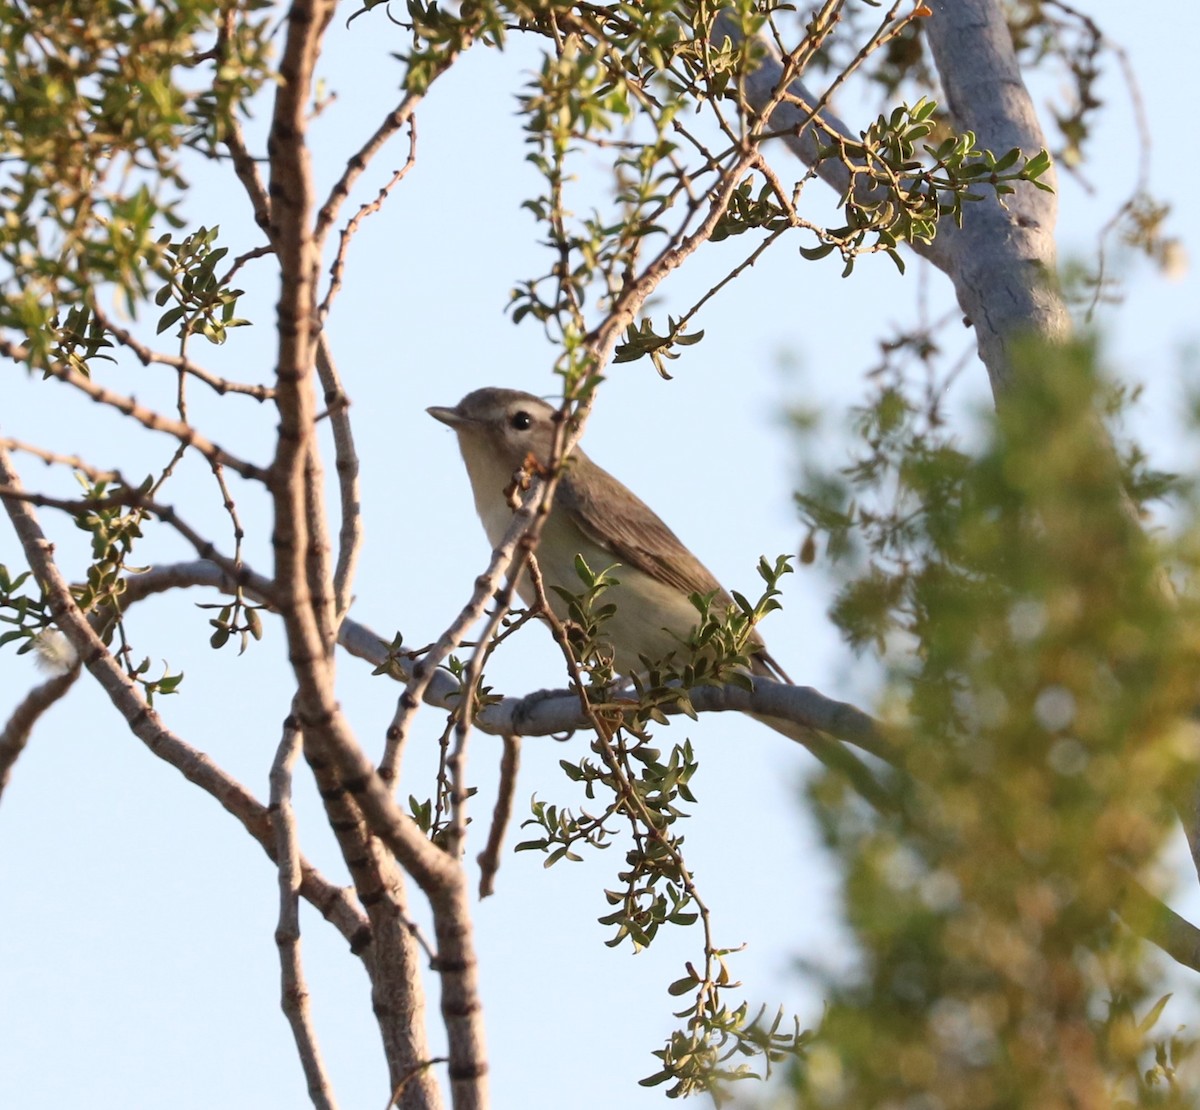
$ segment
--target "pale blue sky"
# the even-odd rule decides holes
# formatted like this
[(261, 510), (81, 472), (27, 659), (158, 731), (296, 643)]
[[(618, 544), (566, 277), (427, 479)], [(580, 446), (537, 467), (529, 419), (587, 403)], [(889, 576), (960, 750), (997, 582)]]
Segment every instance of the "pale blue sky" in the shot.
[[(278, 1003), (275, 876), (262, 854), (215, 803), (145, 752), (87, 680), (40, 725), (0, 804), (0, 1104), (16, 1107), (287, 1107), (305, 1105), (303, 1081)], [(536, 227), (519, 205), (538, 185), (524, 158), (513, 98), (536, 55), (517, 43), (504, 55), (475, 50), (435, 90), (419, 114), (418, 166), (357, 240), (329, 332), (350, 394), (363, 464), (367, 539), (352, 615), (389, 637), (397, 627), (413, 645), (431, 640), (457, 610), (488, 555), (451, 434), (423, 412), (485, 384), (553, 392), (553, 352), (532, 322), (515, 328), (503, 313), (513, 282), (545, 267)], [(890, 323), (908, 320), (920, 279), (935, 304), (949, 304), (947, 282), (913, 262), (904, 280), (886, 259), (865, 260), (847, 281), (834, 259), (807, 265), (786, 241), (713, 303), (700, 323), (708, 333), (661, 382), (647, 361), (613, 368), (586, 434), (589, 454), (638, 491), (729, 587), (753, 591), (757, 558), (795, 550), (802, 536), (790, 503), (797, 456), (780, 415), (795, 400), (844, 408), (861, 398), (876, 339)], [(658, 1106), (664, 1094), (636, 1087), (672, 1025), (666, 986), (698, 951), (699, 937), (663, 935), (648, 954), (604, 948), (602, 891), (621, 864), (618, 849), (546, 872), (534, 853), (505, 857), (496, 892), (476, 913), (495, 1107), (505, 1110)], [(839, 958), (835, 885), (796, 798), (810, 758), (754, 722), (728, 716), (672, 725), (662, 739), (691, 735), (702, 760), (686, 848), (724, 944), (749, 946), (731, 965), (751, 998), (820, 1019), (820, 1000), (792, 970), (793, 960)], [(129, 618), (138, 651), (187, 672), (182, 695), (160, 701), (169, 724), (262, 796), (288, 697), (282, 640), (274, 627), (245, 659), (209, 650), (200, 595), (149, 602)], [(1195, 269), (1173, 284), (1137, 261), (1125, 269), (1124, 303), (1100, 313), (1111, 363), (1149, 393), (1139, 427), (1167, 465), (1194, 466), (1194, 449), (1175, 435), (1182, 368), (1195, 365), (1200, 326)], [(1086, 8), (1131, 51), (1155, 139), (1153, 187), (1177, 206), (1170, 225), (1194, 257), (1200, 252), (1200, 219), (1188, 193), (1197, 169), (1190, 106), (1175, 91), (1192, 61), (1200, 17), (1192, 5), (1148, 2), (1131, 21), (1128, 5), (1099, 0)], [(381, 1106), (384, 1078), (364, 977), (334, 932), (306, 913), (304, 950), (322, 1044), (344, 1109)], [(318, 172), (327, 183), (394, 99), (398, 77), (388, 23), (377, 15), (333, 27), (322, 73), (339, 98), (313, 130)], [(119, 419), (58, 387), (9, 371), (2, 431), (135, 473), (165, 463), (170, 444), (153, 436), (130, 442)], [(808, 568), (788, 579), (784, 609), (763, 628), (773, 652), (796, 679), (846, 699), (868, 697), (873, 677), (828, 630), (824, 576)], [(1109, 110), (1092, 145), (1091, 193), (1062, 180), (1061, 255), (1090, 258), (1097, 231), (1133, 185), (1137, 163), (1129, 111), (1113, 66), (1101, 89)], [(218, 440), (265, 462), (273, 415), (248, 399), (215, 400), (193, 387), (193, 420)], [(244, 306), (258, 323), (203, 359), (234, 377), (261, 379), (273, 363), (270, 282)], [(349, 660), (342, 665), (340, 695), (368, 750), (379, 750), (396, 690)], [(531, 627), (489, 673), (493, 685), (515, 694), (561, 681), (550, 637)], [(526, 741), (519, 795), (579, 804), (557, 764), (586, 750), (582, 739)], [(236, 186), (201, 168), (192, 216), (245, 243), (252, 230)], [(666, 288), (656, 314), (678, 309), (742, 248), (716, 247)], [(342, 875), (312, 790), (298, 788), (304, 848), (329, 874)], [(428, 712), (411, 744), (402, 791), (427, 795), (439, 719)], [(498, 747), (477, 736), (470, 761), (480, 788), (474, 832), (486, 827)], [(252, 564), (270, 566), (264, 500), (241, 495)], [(0, 655), (0, 714), (37, 678), (28, 659)], [(145, 401), (169, 404), (171, 382), (133, 366), (114, 382)], [(79, 558), (84, 535), (43, 512), (65, 559)], [(145, 563), (191, 557), (179, 542), (162, 536), (137, 555)], [(401, 139), (362, 184), (368, 197), (405, 155)], [(962, 408), (987, 394), (978, 366), (954, 386)], [(224, 536), (222, 517), (212, 497), (189, 521)], [(0, 563), (19, 564), (15, 540), (0, 529)], [(211, 494), (206, 468), (192, 464), (187, 479)], [(40, 467), (23, 466), (30, 484), (52, 480)], [(864, 124), (850, 98), (839, 105), (851, 124)], [(1049, 80), (1038, 84), (1039, 106), (1058, 90)]]

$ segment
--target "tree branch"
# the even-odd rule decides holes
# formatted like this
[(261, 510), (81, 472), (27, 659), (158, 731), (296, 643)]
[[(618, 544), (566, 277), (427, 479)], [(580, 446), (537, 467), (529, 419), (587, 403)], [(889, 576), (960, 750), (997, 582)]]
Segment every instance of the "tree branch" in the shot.
[(156, 351), (136, 338), (132, 333), (115, 323), (98, 306), (92, 305), (92, 312), (99, 324), (123, 346), (129, 349), (144, 367), (154, 364), (163, 365), (174, 369), (178, 372), (193, 377), (207, 385), (219, 395), (223, 396), (228, 393), (247, 395), (261, 403), (271, 398), (272, 390), (266, 386), (239, 382), (223, 378), (197, 365), (185, 356), (168, 354)]
[[(388, 787), (356, 741), (337, 700), (334, 678), (333, 580), (318, 527), (323, 514), (314, 447), (316, 411), (312, 374), (318, 326), (315, 295), (319, 251), (310, 220), (314, 205), (311, 157), (306, 143), (308, 103), (316, 57), (334, 5), (326, 0), (294, 0), (289, 11), (269, 138), (270, 237), (281, 269), (281, 290), (276, 312), (278, 338), (275, 403), (279, 414), (279, 433), (268, 486), (273, 501), (275, 584), (297, 690), (295, 704), (307, 751), (332, 765), (371, 828), (424, 890), (434, 914), (442, 995), (442, 1016), (448, 1035), (452, 1097), (458, 1110), (473, 1110), (486, 1104), (486, 1062), (471, 923), (463, 867), (425, 837), (415, 822), (397, 806)], [(423, 1070), (416, 1089), (404, 1093), (416, 1106), (428, 1073)], [(390, 1059), (393, 1086), (403, 1077)]]
[(316, 364), (332, 428), (340, 499), (340, 524), (337, 561), (334, 573), (334, 586), (336, 605), (335, 620), (343, 620), (351, 602), (354, 573), (357, 565), (363, 539), (359, 476), (359, 462), (349, 415), (349, 402), (333, 359), (327, 335), (323, 330), (317, 341)]
[[(273, 860), (275, 849), (268, 812), (240, 783), (169, 730), (115, 661), (71, 595), (70, 588), (53, 559), (53, 546), (44, 536), (31, 506), (19, 498), (1, 497), (30, 566), (45, 589), (55, 624), (67, 636), (82, 662), (106, 693), (133, 733), (156, 755), (214, 798), (240, 822)], [(368, 928), (367, 919), (345, 890), (329, 882), (306, 861), (302, 861), (302, 894), (343, 936), (354, 950), (361, 947)], [(6, 450), (0, 447), (0, 485), (19, 487), (19, 477), (12, 467)]]
[(14, 764), (26, 746), (34, 726), (43, 713), (64, 696), (79, 676), (80, 668), (77, 663), (61, 674), (55, 675), (31, 689), (13, 711), (0, 734), (0, 799), (8, 783)]
[[(741, 685), (695, 687), (687, 693), (694, 707), (700, 712), (753, 712), (785, 719), (823, 733), (893, 763), (902, 761), (902, 745), (883, 724), (854, 706), (828, 697), (811, 687), (791, 685), (756, 676), (749, 691)], [(474, 726), (492, 735), (534, 737), (559, 735), (591, 727), (589, 719), (581, 710), (578, 693), (565, 690), (539, 690), (520, 697), (505, 697), (478, 710)], [(256, 601), (264, 601), (271, 582), (244, 566), (236, 580), (211, 563), (198, 561), (161, 566), (128, 578), (122, 597), (127, 607), (152, 594), (175, 588), (210, 587), (232, 595), (237, 586)], [(407, 681), (414, 667), (409, 659), (390, 657), (387, 641), (363, 624), (347, 618), (339, 629), (339, 643), (348, 653), (376, 667), (392, 664), (400, 669), (401, 680)], [(446, 670), (435, 668), (422, 688), (423, 701), (443, 709), (454, 710), (461, 702), (461, 684)]]
[[(1000, 397), (1009, 384), (1012, 344), (1031, 335), (1057, 341), (1070, 332), (1069, 318), (1057, 288), (1055, 232), (1058, 195), (1019, 182), (1004, 203), (977, 203), (965, 209), (962, 229), (949, 227), (951, 255), (948, 270), (964, 313), (975, 326), (981, 359), (988, 368), (995, 396)], [(1028, 155), (1046, 147), (1046, 141), (1016, 60), (1011, 36), (999, 0), (929, 0), (935, 15), (925, 24), (926, 36), (945, 92), (946, 104), (956, 131), (971, 130), (984, 148), (997, 152), (1016, 148)], [(1053, 170), (1045, 183), (1055, 185)]]
[[(1018, 181), (1012, 195), (965, 206), (962, 229), (942, 220), (932, 244), (913, 242), (908, 246), (950, 276), (966, 319), (975, 326), (980, 356), (986, 367), (997, 399), (1009, 385), (1012, 343), (1032, 334), (1056, 341), (1069, 332), (1068, 315), (1056, 288), (1054, 231), (1057, 203), (1055, 195)], [(956, 130), (974, 132), (981, 147), (997, 152), (1018, 148), (1028, 156), (1046, 146), (1030, 97), (1023, 83), (1003, 14), (996, 0), (928, 0), (935, 14), (922, 23), (946, 92), (947, 104)], [(847, 125), (827, 110), (816, 110), (821, 101), (797, 78), (788, 83), (789, 102), (770, 107), (787, 75), (773, 42), (760, 35), (764, 54), (756, 70), (745, 78), (744, 88), (751, 105), (769, 113), (770, 128), (780, 132), (791, 151), (842, 195), (856, 185), (848, 166), (817, 154), (830, 133), (857, 142)], [(740, 22), (724, 12), (714, 21), (713, 38), (740, 41)]]
[[(893, 732), (855, 706), (826, 697), (814, 688), (788, 685), (755, 676), (752, 691), (739, 685), (698, 687), (687, 694), (697, 712), (751, 712), (792, 721), (823, 732), (896, 765), (903, 765), (903, 745)], [(507, 697), (480, 710), (473, 724), (482, 731), (504, 737), (560, 735), (591, 727), (575, 691), (543, 689), (521, 697)], [(1129, 901), (1131, 928), (1182, 964), (1200, 970), (1200, 931), (1140, 885), (1124, 888)], [(128, 604), (152, 593), (181, 586), (208, 586), (232, 593), (233, 583), (213, 565), (200, 562), (161, 567), (130, 579), (124, 596)], [(389, 662), (387, 643), (367, 627), (347, 619), (340, 630), (339, 643), (352, 655), (379, 667)], [(425, 689), (425, 702), (453, 710), (461, 700), (461, 686), (448, 671), (438, 670)], [(252, 594), (261, 578), (250, 573), (242, 588)], [(1126, 872), (1123, 883), (1135, 882)]]
[(484, 850), (476, 858), (480, 868), (479, 895), (480, 899), (494, 894), (494, 880), (499, 868), (504, 836), (511, 818), (516, 788), (520, 757), (520, 738), (516, 736), (502, 736), (503, 748), (498, 779), (497, 798), (494, 807), (492, 821)]
[[(262, 468), (238, 458), (209, 440), (191, 425), (163, 415), (140, 404), (134, 399), (104, 388), (68, 366), (59, 365), (41, 368), (46, 373), (83, 393), (95, 402), (112, 408), (149, 429), (167, 434), (183, 446), (195, 449), (212, 463), (225, 465), (249, 480), (265, 481), (267, 474)], [(30, 354), (27, 348), (0, 336), (0, 354), (18, 363), (28, 363)]]
[(288, 719), (270, 773), (270, 811), (274, 831), (279, 879), (280, 906), (276, 937), (281, 963), (281, 1005), (291, 1027), (313, 1104), (319, 1110), (337, 1110), (330, 1080), (323, 1063), (311, 1019), (311, 1012), (300, 953), (299, 891), (300, 883), (299, 849), (294, 809), (292, 803), (292, 769), (300, 749), (301, 738), (294, 721)]

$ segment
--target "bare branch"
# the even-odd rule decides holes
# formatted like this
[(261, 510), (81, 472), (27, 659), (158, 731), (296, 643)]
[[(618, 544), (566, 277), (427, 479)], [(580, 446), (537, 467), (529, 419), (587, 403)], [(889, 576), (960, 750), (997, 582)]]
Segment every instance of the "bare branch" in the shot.
[(1151, 942), (1182, 966), (1200, 971), (1200, 929), (1177, 913), (1151, 892), (1125, 867), (1114, 862), (1111, 866), (1115, 883), (1119, 892), (1118, 911), (1122, 921), (1137, 935)]
[(222, 287), (228, 285), (239, 270), (253, 260), (273, 254), (274, 250), (270, 244), (264, 244), (249, 249), (234, 259), (229, 269), (219, 278), (219, 283)]
[(328, 316), (333, 300), (341, 286), (347, 252), (352, 239), (365, 219), (380, 210), (393, 188), (405, 177), (415, 164), (417, 135), (415, 117), (409, 121), (409, 152), (405, 162), (381, 188), (374, 199), (363, 204), (340, 232), (338, 249), (330, 268), (330, 284), (318, 311), (322, 321)]
[[(185, 446), (193, 448), (211, 462), (223, 464), (248, 479), (266, 482), (266, 470), (240, 459), (210, 441), (189, 424), (162, 415), (140, 404), (133, 399), (100, 386), (82, 374), (64, 365), (43, 368), (44, 372), (83, 393), (94, 401), (114, 409), (151, 430), (165, 433)], [(17, 362), (28, 362), (29, 349), (0, 337), (0, 354)]]
[[(158, 758), (162, 759), (211, 796), (233, 815), (273, 859), (275, 848), (267, 810), (244, 787), (215, 764), (208, 756), (195, 750), (170, 731), (108, 651), (70, 594), (70, 588), (53, 559), (53, 548), (42, 532), (31, 507), (21, 498), (1, 497), (32, 570), (44, 586), (56, 626), (67, 636), (86, 667), (127, 722), (128, 727)], [(331, 922), (355, 949), (360, 948), (368, 928), (366, 917), (344, 890), (328, 881), (304, 860), (301, 894)], [(0, 484), (19, 489), (19, 479), (4, 448), (0, 448)]]
[[(336, 698), (333, 658), (335, 630), (327, 617), (327, 599), (334, 597), (327, 556), (314, 529), (322, 505), (313, 445), (316, 410), (312, 372), (317, 334), (315, 282), (320, 250), (309, 222), (314, 203), (311, 158), (306, 144), (307, 108), (316, 57), (334, 5), (326, 0), (294, 0), (289, 9), (269, 139), (270, 238), (280, 264), (281, 286), (276, 315), (279, 341), (275, 385), (280, 430), (268, 488), (273, 499), (275, 583), (297, 690), (294, 704), (308, 751), (330, 762), (371, 828), (427, 893), (434, 916), (442, 994), (442, 1013), (449, 1041), (450, 1079), (455, 1107), (466, 1110), (486, 1105), (486, 1066), (471, 921), (462, 866), (428, 841), (413, 820), (402, 811), (354, 737)], [(394, 1083), (400, 1080), (394, 1059), (389, 1061)]]
[[(348, 161), (345, 170), (332, 188), (317, 217), (315, 232), (319, 240), (323, 238), (335, 221), (341, 206), (349, 196), (354, 184), (386, 142), (411, 121), (416, 108), (424, 98), (424, 94), (409, 93), (404, 99), (380, 124), (372, 135)], [(458, 56), (461, 51), (448, 56), (446, 62), (447, 68)], [(412, 140), (415, 132), (410, 135), (410, 161)]]
[(258, 164), (247, 148), (240, 122), (235, 117), (225, 121), (224, 142), (231, 155), (235, 173), (249, 197), (257, 225), (271, 238), (271, 206), (267, 191), (258, 169)]
[[(318, 215), (315, 232), (318, 240), (322, 240), (335, 221), (341, 206), (349, 196), (354, 184), (386, 142), (412, 120), (414, 112), (424, 98), (425, 92), (410, 91), (396, 108), (388, 114), (359, 150), (348, 160), (346, 168), (331, 190)], [(451, 48), (446, 48), (426, 75), (424, 83), (426, 90), (460, 58), (475, 42), (474, 32), (463, 28), (461, 39)]]
[(79, 676), (80, 667), (77, 663), (65, 672), (54, 676), (30, 690), (14, 710), (0, 733), (0, 798), (8, 784), (14, 764), (26, 746), (34, 726), (43, 713), (64, 696)]
[(400, 1101), (411, 1083), (425, 1074), (433, 1066), (449, 1062), (447, 1057), (435, 1057), (423, 1061), (411, 1068), (407, 1073), (403, 1075), (394, 1088), (384, 1110), (390, 1110), (394, 1107), (400, 1105)]
[(336, 602), (336, 621), (344, 619), (352, 598), (353, 579), (363, 541), (359, 476), (359, 462), (349, 415), (349, 402), (333, 359), (327, 335), (323, 331), (317, 340), (316, 365), (333, 433), (335, 453), (335, 469), (338, 476), (341, 518), (337, 561), (334, 573), (334, 586)]
[(498, 791), (486, 845), (477, 858), (480, 869), (479, 895), (481, 899), (494, 893), (494, 881), (500, 865), (500, 857), (505, 834), (511, 819), (515, 795), (520, 756), (520, 739), (515, 736), (504, 736), (498, 783)]
[(394, 782), (399, 756), (414, 714), (437, 675), (444, 673), (437, 669), (444, 658), (460, 644), (467, 631), (483, 614), (489, 602), (501, 588), (506, 575), (512, 569), (511, 579), (515, 579), (518, 569), (513, 566), (518, 547), (534, 523), (537, 509), (545, 483), (535, 480), (519, 508), (514, 512), (513, 520), (500, 545), (496, 548), (486, 571), (476, 579), (471, 596), (455, 620), (412, 668), (404, 690), (401, 694), (387, 736), (387, 744), (379, 775), (387, 782)]
[(43, 461), (47, 466), (60, 465), (68, 467), (85, 475), (94, 483), (107, 483), (121, 480), (117, 471), (103, 470), (93, 466), (79, 456), (56, 453), (32, 444), (6, 437), (0, 437), (0, 447), (9, 450), (31, 455)]
[(325, 1071), (311, 1018), (311, 1012), (300, 953), (299, 892), (301, 882), (299, 849), (294, 809), (291, 796), (292, 770), (300, 749), (300, 734), (290, 718), (285, 724), (283, 734), (270, 773), (270, 810), (275, 837), (280, 893), (280, 908), (276, 936), (281, 965), (281, 1005), (292, 1029), (313, 1105), (322, 1110), (337, 1110), (329, 1076)]
[(167, 366), (202, 382), (222, 396), (228, 393), (247, 395), (260, 402), (268, 400), (273, 396), (273, 390), (267, 386), (242, 383), (223, 378), (202, 368), (183, 355), (172, 355), (156, 351), (140, 341), (130, 332), (115, 323), (98, 306), (92, 305), (92, 313), (104, 329), (133, 353), (144, 366), (155, 364)]

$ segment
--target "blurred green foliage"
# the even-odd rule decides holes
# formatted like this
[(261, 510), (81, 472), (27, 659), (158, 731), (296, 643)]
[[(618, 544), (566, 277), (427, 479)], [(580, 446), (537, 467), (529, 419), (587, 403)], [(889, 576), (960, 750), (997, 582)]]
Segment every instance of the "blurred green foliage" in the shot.
[(1146, 532), (1141, 518), (1148, 498), (1182, 490), (1170, 477), (1147, 471), (1138, 451), (1113, 449), (1105, 420), (1124, 400), (1097, 372), (1095, 350), (1082, 343), (1057, 348), (1027, 344), (1018, 354), (1015, 383), (974, 452), (960, 447), (927, 394), (917, 398), (899, 374), (881, 378), (872, 404), (859, 412), (857, 458), (798, 498), (803, 513), (844, 582), (832, 614), (849, 644), (880, 659), (890, 676), (884, 703), (903, 744), (907, 783), (902, 807), (884, 815), (869, 809), (828, 774), (814, 784), (811, 798), (843, 878), (844, 911), (862, 960), (853, 975), (825, 977), (828, 1011), (804, 1062), (792, 1073), (797, 1105), (831, 1108), (1193, 1106), (1200, 1088), (1175, 1074), (1194, 1041), (1152, 1029), (1164, 994), (1162, 963), (1138, 934), (1156, 930), (1134, 878), (1147, 882), (1175, 818), (1172, 802), (1191, 806), (1199, 752), (1193, 716), (1200, 666), (1193, 555), (1186, 541)]

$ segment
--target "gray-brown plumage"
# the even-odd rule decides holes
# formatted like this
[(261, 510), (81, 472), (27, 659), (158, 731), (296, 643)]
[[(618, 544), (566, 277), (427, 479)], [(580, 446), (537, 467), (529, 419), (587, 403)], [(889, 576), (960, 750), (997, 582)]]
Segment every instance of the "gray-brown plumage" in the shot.
[[(551, 607), (561, 620), (565, 615), (563, 603), (551, 586), (578, 595), (582, 585), (574, 567), (578, 553), (594, 572), (611, 568), (619, 583), (607, 589), (602, 599), (616, 608), (601, 630), (612, 649), (616, 671), (627, 675), (641, 669), (641, 659), (660, 660), (678, 649), (698, 623), (698, 613), (688, 598), (692, 593), (715, 594), (719, 605), (733, 602), (714, 577), (646, 504), (576, 447), (566, 463), (536, 551)], [(548, 465), (557, 428), (557, 409), (529, 393), (487, 387), (468, 394), (456, 407), (429, 407), (429, 413), (456, 431), (479, 515), (492, 546), (499, 545), (513, 518), (504, 492), (530, 455), (543, 467)], [(807, 747), (817, 758), (847, 775), (867, 798), (882, 807), (891, 803), (868, 768), (836, 741), (793, 721), (751, 713), (752, 717)], [(751, 665), (752, 674), (790, 681), (768, 654), (760, 637), (753, 633)], [(516, 588), (527, 605), (536, 599), (527, 575), (521, 576)]]
[[(733, 604), (714, 576), (642, 500), (576, 447), (564, 469), (536, 555), (547, 584), (577, 594), (582, 587), (574, 567), (574, 556), (580, 553), (594, 572), (616, 565), (611, 575), (620, 583), (605, 592), (604, 601), (616, 605), (616, 614), (601, 630), (611, 643), (617, 669), (625, 674), (639, 667), (639, 658), (660, 659), (679, 647), (699, 621), (689, 596), (715, 594), (718, 606)], [(456, 430), (474, 490), (476, 506), (493, 547), (498, 544), (512, 519), (503, 491), (531, 454), (542, 467), (549, 464), (558, 420), (557, 409), (529, 393), (487, 387), (470, 393), (454, 408), (433, 407), (427, 411)], [(787, 680), (755, 631), (752, 636), (754, 673)], [(528, 605), (533, 601), (531, 584), (523, 576), (517, 590)], [(552, 609), (562, 618), (558, 594), (547, 590)]]

